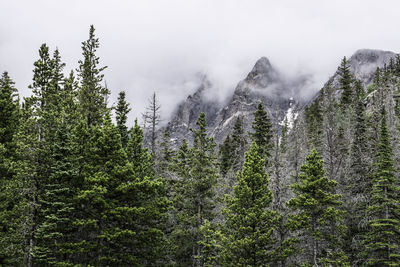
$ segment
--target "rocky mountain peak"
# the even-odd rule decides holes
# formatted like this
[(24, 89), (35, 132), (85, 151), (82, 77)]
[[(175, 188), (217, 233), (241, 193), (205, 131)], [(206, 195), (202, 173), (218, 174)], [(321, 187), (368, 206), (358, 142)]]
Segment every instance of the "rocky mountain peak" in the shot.
[(350, 69), (353, 73), (356, 78), (362, 81), (365, 85), (369, 84), (372, 80), (375, 72), (378, 67), (382, 68), (384, 65), (389, 63), (390, 58), (394, 58), (396, 54), (392, 52), (388, 51), (377, 50), (371, 49), (359, 49), (350, 57), (349, 61)]
[[(376, 69), (384, 67), (384, 65), (389, 63), (390, 59), (395, 57), (397, 54), (390, 51), (386, 51), (373, 49), (359, 49), (352, 55), (348, 61), (350, 69), (355, 78), (359, 80), (366, 86), (372, 82)], [(330, 79), (333, 87), (337, 87), (339, 82), (339, 75), (338, 70)]]
[[(195, 127), (195, 123), (200, 112), (205, 112), (208, 125), (208, 132), (214, 138), (217, 143), (222, 143), (226, 136), (231, 133), (235, 121), (238, 117), (242, 117), (245, 132), (250, 132), (253, 115), (258, 103), (262, 102), (270, 117), (273, 123), (278, 129), (286, 119), (291, 127), (294, 119), (298, 116), (302, 114), (304, 106), (317, 97), (319, 93), (312, 99), (305, 99), (301, 97), (300, 90), (313, 90), (312, 85), (307, 85), (307, 79), (298, 79), (293, 80), (279, 73), (270, 62), (267, 57), (261, 57), (255, 64), (245, 79), (239, 82), (232, 94), (227, 102), (222, 103), (206, 97), (206, 90), (212, 88), (211, 84), (206, 78), (202, 80), (196, 92), (179, 105), (172, 120), (168, 124), (167, 129), (171, 132), (171, 137), (175, 140), (177, 145), (185, 137), (190, 143), (191, 139), (190, 128)], [(388, 64), (390, 59), (396, 55), (394, 52), (368, 49), (362, 49), (356, 51), (348, 60), (350, 70), (357, 79), (361, 80), (364, 85), (368, 85), (372, 80), (377, 67), (383, 67), (385, 63)], [(337, 71), (330, 79), (333, 87), (338, 87), (339, 75)]]
[(264, 88), (268, 86), (269, 84), (274, 83), (278, 80), (279, 76), (277, 72), (272, 66), (268, 58), (266, 57), (261, 57), (255, 64), (253, 68), (245, 80), (246, 82), (250, 83), (259, 88)]
[(268, 58), (266, 57), (261, 57), (255, 64), (251, 72), (249, 73), (265, 74), (269, 73), (272, 69), (272, 66)]
[(356, 62), (359, 64), (372, 64), (372, 63), (384, 65), (381, 63), (385, 63), (388, 62), (391, 58), (395, 56), (395, 53), (394, 53), (390, 51), (386, 51), (373, 49), (359, 49), (351, 56), (350, 61), (351, 62), (355, 63)]

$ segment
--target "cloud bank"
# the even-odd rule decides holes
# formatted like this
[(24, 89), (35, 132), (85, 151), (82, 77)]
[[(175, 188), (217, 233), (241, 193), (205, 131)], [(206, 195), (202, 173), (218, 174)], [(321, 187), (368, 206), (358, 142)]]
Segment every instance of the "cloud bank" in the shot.
[(27, 86), (31, 83), (33, 63), (38, 58), (37, 51), (41, 43), (47, 43), (52, 49), (59, 47), (63, 60), (67, 63), (66, 72), (76, 68), (81, 57), (81, 42), (87, 39), (90, 24), (94, 24), (101, 46), (98, 52), (102, 65), (109, 66), (105, 73), (108, 86), (112, 91), (111, 102), (115, 102), (119, 90), (125, 90), (133, 108), (130, 123), (143, 112), (148, 99), (154, 90), (158, 94), (165, 120), (178, 103), (195, 90), (198, 73), (206, 74), (217, 92), (216, 97), (223, 99), (233, 91), (237, 83), (245, 77), (259, 57), (266, 56), (279, 71), (291, 76), (313, 74), (316, 90), (332, 75), (344, 54), (349, 56), (356, 50), (362, 48), (373, 48), (398, 52), (400, 47), (400, 37), (397, 33), (400, 19), (397, 13), (400, 7), (399, 1), (342, 0), (336, 1), (276, 1), (254, 0), (247, 1), (233, 0), (137, 0), (133, 1), (67, 0), (54, 1), (50, 0), (18, 0), (1, 2), (2, 15), (0, 19), (0, 71), (8, 70), (22, 95), (30, 95)]

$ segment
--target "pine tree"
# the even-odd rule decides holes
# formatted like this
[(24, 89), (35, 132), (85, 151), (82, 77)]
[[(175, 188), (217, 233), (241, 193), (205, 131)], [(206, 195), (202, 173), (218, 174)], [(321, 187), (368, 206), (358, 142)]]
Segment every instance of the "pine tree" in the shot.
[(162, 139), (159, 146), (160, 146), (160, 154), (158, 157), (158, 163), (157, 163), (160, 175), (168, 179), (169, 180), (171, 180), (171, 174), (170, 172), (172, 171), (173, 159), (175, 155), (175, 152), (172, 147), (172, 143), (170, 134), (167, 128), (164, 132)]
[(306, 107), (306, 113), (307, 131), (308, 141), (310, 145), (310, 147), (315, 149), (320, 152), (322, 149), (323, 127), (323, 115), (321, 107), (320, 100), (318, 99), (312, 103), (309, 107)]
[(62, 91), (61, 92), (60, 99), (61, 101), (59, 105), (63, 106), (63, 111), (67, 117), (65, 119), (69, 120), (71, 124), (75, 125), (77, 124), (79, 119), (79, 115), (77, 111), (77, 99), (76, 101), (77, 93), (78, 83), (75, 78), (74, 72), (72, 71), (71, 71), (68, 77), (64, 78), (63, 87)]
[(126, 125), (127, 119), (127, 115), (131, 110), (129, 103), (126, 102), (126, 95), (125, 91), (121, 91), (119, 94), (117, 105), (115, 108), (117, 127), (121, 136), (122, 146), (125, 148), (127, 145), (129, 137), (128, 134), (128, 129)]
[[(136, 121), (134, 128), (131, 131), (131, 136), (127, 146), (128, 156), (126, 161), (124, 155), (119, 164), (113, 168), (111, 174), (115, 182), (108, 188), (109, 202), (113, 202), (114, 206), (108, 205), (110, 210), (106, 212), (107, 218), (110, 222), (101, 235), (106, 245), (105, 254), (102, 258), (102, 264), (106, 265), (129, 266), (159, 266), (165, 261), (166, 239), (164, 234), (166, 219), (166, 214), (169, 204), (166, 197), (165, 183), (164, 179), (155, 177), (152, 163), (152, 159), (147, 150), (143, 148), (143, 133)], [(117, 136), (116, 132), (112, 135)]]
[(370, 204), (367, 210), (370, 219), (368, 223), (368, 230), (365, 236), (364, 245), (365, 249), (362, 255), (365, 260), (365, 264), (369, 266), (396, 266), (400, 265), (400, 236), (399, 232), (400, 222), (399, 216), (400, 212), (400, 187), (398, 179), (394, 175), (395, 171), (393, 165), (393, 153), (386, 121), (386, 112), (383, 107), (382, 114), (381, 127), (377, 152), (376, 171), (373, 177), (373, 181)]
[(335, 194), (336, 181), (328, 179), (325, 175), (325, 171), (323, 165), (323, 161), (316, 150), (312, 150), (310, 154), (306, 157), (306, 162), (301, 166), (299, 178), (299, 182), (292, 185), (295, 192), (296, 196), (287, 203), (296, 213), (292, 216), (290, 224), (293, 229), (298, 231), (298, 234), (301, 239), (305, 264), (310, 264), (314, 266), (323, 265), (349, 266), (347, 262), (347, 258), (341, 250), (340, 242), (344, 229), (342, 222), (342, 212), (339, 208), (341, 204), (340, 195)]
[[(184, 156), (185, 162), (187, 158), (186, 167), (181, 159), (179, 170), (183, 177), (177, 181), (177, 193), (176, 197), (177, 201), (175, 205), (176, 213), (176, 225), (173, 230), (172, 239), (175, 246), (174, 250), (175, 260), (178, 266), (185, 266), (190, 265), (199, 266), (203, 265), (203, 255), (201, 243), (202, 237), (200, 229), (206, 220), (211, 221), (214, 217), (213, 210), (215, 206), (214, 195), (214, 186), (217, 180), (217, 176), (216, 161), (214, 153), (215, 144), (212, 138), (209, 138), (206, 133), (206, 125), (205, 114), (201, 113), (196, 123), (198, 129), (191, 129), (194, 137), (194, 145), (186, 152), (188, 157)], [(182, 148), (178, 153), (179, 158), (181, 155)]]
[(81, 170), (81, 176), (84, 180), (75, 197), (79, 206), (78, 216), (74, 223), (78, 228), (80, 237), (74, 245), (76, 263), (83, 264), (105, 265), (112, 264), (117, 260), (118, 254), (123, 261), (123, 257), (119, 254), (123, 249), (117, 248), (113, 242), (115, 237), (121, 237), (125, 234), (130, 235), (124, 232), (120, 233), (114, 228), (115, 224), (114, 218), (118, 202), (116, 201), (117, 197), (121, 195), (117, 190), (118, 186), (127, 179), (133, 175), (132, 168), (129, 168), (126, 154), (122, 146), (120, 136), (117, 128), (111, 122), (110, 114), (107, 114), (104, 120), (103, 127), (99, 126), (93, 127), (91, 130), (92, 135), (86, 145), (88, 150), (86, 156), (86, 161)]
[(254, 120), (252, 124), (252, 127), (254, 131), (251, 135), (252, 141), (256, 143), (258, 147), (258, 151), (261, 156), (266, 159), (266, 166), (268, 163), (268, 158), (270, 157), (273, 144), (272, 135), (272, 126), (269, 118), (261, 102), (259, 102), (257, 109), (254, 114)]
[(340, 66), (338, 68), (340, 89), (342, 90), (341, 98), (341, 102), (342, 107), (345, 107), (352, 102), (353, 93), (352, 84), (352, 76), (350, 72), (350, 67), (346, 58), (345, 56), (342, 61)]
[(101, 85), (104, 76), (102, 73), (106, 67), (99, 67), (99, 58), (96, 54), (96, 52), (99, 47), (99, 40), (95, 35), (95, 30), (93, 24), (90, 27), (88, 40), (82, 42), (82, 48), (83, 60), (79, 60), (79, 67), (77, 70), (80, 81), (80, 85), (78, 93), (79, 105), (80, 112), (85, 119), (88, 125), (100, 125), (103, 121), (103, 117), (107, 112), (107, 99), (110, 92), (107, 88)]
[[(42, 44), (39, 50), (39, 59), (34, 63), (33, 78), (33, 82), (29, 87), (33, 93), (29, 98), (25, 99), (25, 107), (24, 114), (26, 123), (22, 127), (18, 145), (20, 161), (17, 168), (19, 179), (24, 179), (29, 193), (26, 197), (30, 207), (29, 212), (31, 214), (26, 214), (30, 221), (30, 228), (26, 232), (27, 243), (25, 251), (25, 264), (29, 266), (35, 265), (37, 240), (36, 231), (43, 222), (45, 217), (41, 205), (45, 195), (45, 185), (49, 184), (49, 179), (53, 162), (52, 154), (54, 149), (55, 135), (55, 131), (60, 113), (60, 107), (59, 107), (61, 87), (63, 80), (62, 70), (64, 66), (61, 60), (58, 50), (55, 51), (53, 59), (50, 56), (49, 49), (46, 44)], [(30, 165), (30, 170), (26, 169)]]
[(8, 151), (13, 147), (12, 140), (14, 135), (18, 127), (18, 122), (19, 102), (17, 92), (17, 90), (14, 86), (15, 84), (11, 78), (9, 77), (8, 72), (3, 72), (3, 73), (0, 79), (0, 144), (3, 144)]
[(135, 163), (133, 167), (134, 174), (139, 177), (149, 176), (153, 176), (154, 174), (152, 155), (149, 154), (147, 149), (143, 147), (144, 134), (142, 129), (139, 125), (136, 118), (134, 126), (130, 131), (130, 138), (126, 149), (129, 162)]
[(21, 123), (15, 136), (16, 148), (16, 158), (15, 162), (12, 166), (12, 171), (15, 173), (13, 186), (11, 189), (12, 194), (8, 200), (18, 204), (13, 207), (13, 218), (10, 222), (13, 229), (14, 235), (10, 242), (13, 251), (12, 260), (13, 264), (20, 266), (33, 266), (33, 251), (35, 243), (34, 232), (37, 223), (38, 197), (37, 199), (38, 179), (38, 167), (39, 135), (37, 130), (37, 120), (33, 114), (33, 109), (30, 102), (31, 98), (26, 100), (21, 109)]
[(359, 81), (356, 84), (356, 96), (355, 111), (353, 117), (352, 141), (350, 151), (350, 157), (349, 172), (346, 178), (345, 190), (344, 195), (348, 201), (345, 202), (345, 207), (347, 211), (352, 216), (347, 216), (346, 221), (347, 228), (346, 241), (346, 248), (350, 257), (351, 262), (358, 265), (363, 260), (359, 258), (360, 246), (360, 241), (364, 231), (363, 227), (366, 216), (367, 216), (366, 211), (369, 201), (368, 197), (371, 187), (369, 168), (369, 152), (367, 136), (365, 109), (363, 98), (364, 92)]
[(2, 73), (0, 80), (0, 265), (18, 265), (18, 261), (15, 261), (16, 255), (21, 248), (17, 243), (21, 241), (13, 223), (18, 214), (16, 214), (19, 203), (18, 200), (19, 198), (17, 189), (19, 185), (16, 180), (12, 166), (16, 159), (16, 146), (15, 137), (20, 123), (19, 104), (17, 94), (17, 90), (14, 86), (14, 83), (6, 71)]
[(233, 150), (231, 155), (233, 162), (232, 161), (233, 167), (233, 171), (236, 172), (240, 169), (243, 159), (245, 150), (246, 142), (247, 144), (244, 133), (243, 122), (241, 117), (238, 117), (235, 122), (233, 129), (232, 136), (232, 146)]
[(68, 265), (73, 264), (68, 261), (68, 255), (69, 243), (71, 242), (72, 224), (74, 216), (74, 208), (73, 204), (74, 190), (73, 186), (77, 177), (77, 171), (74, 156), (72, 149), (71, 127), (64, 120), (57, 129), (56, 137), (54, 145), (53, 158), (48, 184), (44, 185), (45, 192), (40, 201), (43, 216), (43, 220), (37, 228), (35, 235), (37, 240), (37, 244), (35, 248), (35, 264), (43, 266), (53, 266)]
[(225, 139), (223, 143), (219, 146), (220, 166), (220, 171), (222, 175), (226, 175), (229, 170), (231, 169), (233, 162), (232, 155), (233, 153), (231, 136), (229, 134)]
[(276, 240), (274, 234), (279, 219), (277, 212), (270, 209), (272, 201), (272, 193), (268, 186), (268, 176), (264, 170), (265, 162), (259, 153), (259, 148), (254, 141), (246, 155), (242, 170), (238, 174), (238, 183), (234, 188), (232, 196), (227, 196), (227, 206), (224, 210), (224, 214), (226, 222), (224, 228), (224, 266), (266, 266), (275, 264), (277, 255), (274, 254)]

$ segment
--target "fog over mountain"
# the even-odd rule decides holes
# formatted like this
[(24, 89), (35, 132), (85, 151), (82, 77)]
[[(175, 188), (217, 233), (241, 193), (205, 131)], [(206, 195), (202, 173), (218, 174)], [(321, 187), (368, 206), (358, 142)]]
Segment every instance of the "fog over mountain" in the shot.
[(315, 93), (336, 69), (340, 58), (346, 55), (350, 57), (357, 49), (364, 48), (399, 51), (400, 37), (396, 33), (399, 19), (396, 13), (399, 6), (398, 1), (316, 1), (234, 1), (230, 0), (212, 1), (173, 0), (169, 1), (54, 1), (46, 0), (32, 1), (23, 0), (19, 1), (2, 1), (1, 6), (3, 11), (0, 20), (0, 71), (8, 70), (23, 96), (29, 94), (27, 87), (31, 82), (33, 63), (38, 57), (37, 51), (41, 43), (46, 42), (52, 49), (59, 48), (63, 60), (67, 63), (66, 72), (77, 67), (81, 54), (81, 42), (86, 39), (89, 25), (94, 23), (100, 42), (99, 56), (101, 64), (109, 66), (105, 73), (105, 78), (112, 93), (110, 102), (115, 102), (119, 90), (125, 90), (133, 108), (129, 123), (142, 112), (152, 92), (156, 91), (162, 106), (164, 121), (168, 120), (176, 105), (197, 89), (204, 74), (212, 84), (209, 97), (222, 102), (232, 94), (238, 81), (242, 80), (260, 57), (266, 56), (276, 69), (296, 84), (297, 79), (306, 81), (310, 91), (298, 90), (306, 95)]

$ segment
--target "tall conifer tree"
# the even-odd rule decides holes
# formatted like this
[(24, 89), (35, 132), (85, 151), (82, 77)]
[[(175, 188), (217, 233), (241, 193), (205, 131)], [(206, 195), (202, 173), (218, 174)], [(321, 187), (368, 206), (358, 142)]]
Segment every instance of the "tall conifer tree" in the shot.
[(16, 159), (16, 145), (15, 138), (19, 125), (20, 120), (19, 103), (17, 96), (17, 90), (14, 86), (14, 82), (9, 76), (7, 72), (3, 72), (0, 81), (0, 265), (18, 265), (18, 262), (14, 261), (18, 257), (15, 257), (21, 247), (16, 243), (21, 241), (13, 221), (19, 216), (18, 211), (19, 202), (18, 187), (20, 186), (15, 179), (15, 171), (12, 167), (13, 163)]
[(226, 222), (224, 228), (225, 235), (223, 256), (224, 260), (223, 266), (265, 266), (277, 264), (277, 255), (274, 253), (276, 240), (274, 236), (278, 221), (278, 213), (270, 208), (273, 199), (272, 193), (268, 186), (268, 176), (264, 170), (265, 162), (260, 154), (257, 144), (253, 142), (249, 150), (246, 154), (246, 158), (242, 170), (237, 173), (238, 184), (233, 188), (233, 196), (227, 196), (227, 206), (224, 212)]
[(393, 165), (393, 154), (386, 119), (386, 112), (383, 107), (381, 126), (376, 161), (376, 170), (373, 177), (373, 181), (370, 204), (367, 211), (370, 219), (368, 223), (369, 228), (366, 234), (364, 243), (365, 249), (363, 255), (366, 265), (371, 266), (396, 266), (400, 265), (400, 220), (399, 216), (400, 212), (400, 189), (399, 180), (394, 176), (395, 171)]
[(127, 115), (131, 110), (129, 103), (126, 102), (126, 95), (125, 91), (121, 91), (119, 94), (117, 105), (115, 108), (117, 127), (121, 136), (122, 146), (125, 148), (127, 145), (129, 137), (128, 134), (128, 127), (126, 126), (127, 120)]
[(344, 57), (341, 62), (341, 64), (338, 69), (338, 72), (340, 76), (339, 81), (341, 91), (342, 89), (341, 100), (341, 104), (344, 108), (345, 107), (352, 102), (353, 93), (352, 82), (352, 76), (350, 72), (350, 67), (346, 58), (347, 57)]
[(80, 85), (78, 94), (79, 106), (81, 113), (88, 125), (97, 125), (103, 123), (103, 117), (107, 112), (107, 100), (110, 93), (108, 89), (101, 84), (103, 80), (104, 74), (102, 73), (106, 67), (99, 67), (100, 58), (95, 54), (99, 46), (99, 40), (95, 35), (95, 30), (93, 24), (90, 27), (88, 40), (82, 42), (82, 49), (83, 59), (79, 61), (79, 67), (77, 70), (80, 81)]
[[(258, 147), (258, 151), (260, 155), (266, 159), (268, 159), (271, 154), (271, 150), (273, 146), (272, 133), (272, 125), (268, 116), (261, 102), (260, 101), (254, 114), (254, 120), (252, 124), (253, 132), (251, 135), (252, 141), (256, 143)], [(266, 160), (266, 164), (268, 164), (268, 160)]]
[(341, 249), (341, 239), (344, 229), (342, 218), (342, 212), (339, 208), (341, 204), (340, 195), (335, 194), (336, 181), (330, 180), (326, 177), (322, 159), (316, 151), (312, 150), (310, 154), (306, 157), (306, 161), (301, 167), (299, 177), (299, 182), (292, 185), (295, 192), (296, 196), (287, 203), (296, 212), (291, 219), (290, 223), (293, 229), (297, 230), (302, 243), (301, 244), (304, 249), (303, 254), (306, 263), (315, 266), (322, 264), (328, 265), (333, 264), (337, 266), (348, 266), (347, 259)]

